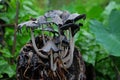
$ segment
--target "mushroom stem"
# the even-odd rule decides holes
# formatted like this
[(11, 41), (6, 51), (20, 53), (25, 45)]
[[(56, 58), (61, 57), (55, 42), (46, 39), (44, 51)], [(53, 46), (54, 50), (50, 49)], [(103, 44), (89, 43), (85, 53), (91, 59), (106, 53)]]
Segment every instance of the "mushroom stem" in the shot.
[(64, 55), (62, 56), (63, 58), (67, 56), (68, 50), (68, 46), (64, 51)]
[[(62, 56), (63, 58), (62, 59), (63, 63), (67, 62), (70, 58), (70, 52), (69, 54), (68, 51), (68, 47), (65, 51), (64, 56)], [(68, 53), (68, 55), (66, 54)], [(67, 56), (66, 57), (66, 55), (67, 55)]]
[(54, 60), (54, 59), (52, 51), (50, 51), (50, 66), (52, 71), (56, 71), (57, 67), (56, 61), (55, 64), (53, 60)]
[[(45, 46), (45, 35), (44, 37), (43, 31), (40, 32), (42, 32), (43, 43)], [(43, 30), (43, 24), (42, 26), (42, 30)]]
[(67, 63), (63, 65), (67, 68), (68, 68), (72, 65), (73, 59), (74, 46), (74, 39), (72, 35), (71, 28), (69, 28), (70, 34), (70, 38), (71, 36), (70, 41), (70, 47), (69, 54), (67, 58), (69, 58), (69, 61), (65, 62)]
[(30, 29), (31, 31), (31, 35), (33, 47), (35, 51), (40, 57), (45, 58), (46, 58), (47, 60), (48, 56), (44, 55), (40, 52), (39, 51), (39, 50), (36, 45), (35, 41), (34, 34), (32, 29)]

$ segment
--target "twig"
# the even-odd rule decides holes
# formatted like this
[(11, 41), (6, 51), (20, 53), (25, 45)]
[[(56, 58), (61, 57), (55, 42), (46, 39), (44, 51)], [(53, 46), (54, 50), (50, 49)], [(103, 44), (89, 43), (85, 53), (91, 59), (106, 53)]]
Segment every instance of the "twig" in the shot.
[(12, 24), (0, 24), (1, 27), (12, 27), (12, 28), (16, 25)]
[(19, 0), (16, 0), (16, 14), (15, 18), (14, 31), (14, 38), (12, 50), (12, 54), (14, 55), (16, 47), (16, 34), (18, 22), (18, 18), (19, 10)]

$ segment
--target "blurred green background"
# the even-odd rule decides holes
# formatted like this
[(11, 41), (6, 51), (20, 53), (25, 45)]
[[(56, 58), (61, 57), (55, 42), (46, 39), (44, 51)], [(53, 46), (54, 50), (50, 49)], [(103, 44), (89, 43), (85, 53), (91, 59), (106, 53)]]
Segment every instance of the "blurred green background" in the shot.
[[(1, 39), (0, 46), (0, 80), (16, 80), (16, 63), (17, 57), (19, 54), (20, 49), (30, 40), (30, 34), (24, 29), (23, 28), (21, 35), (20, 33), (16, 33), (16, 44), (15, 51), (16, 52), (12, 51), (14, 38), (14, 26), (8, 26), (13, 24), (15, 24), (16, 8), (16, 2), (19, 1), (20, 3), (19, 10), (18, 23), (20, 23), (29, 20), (32, 16), (32, 18), (36, 18), (45, 13), (46, 11), (51, 10), (57, 9), (62, 10), (66, 10), (72, 13), (86, 14), (87, 17), (85, 21), (83, 21), (84, 26), (80, 28), (82, 29), (75, 35), (75, 43), (76, 45), (79, 49), (85, 62), (86, 68), (86, 70), (87, 80), (120, 80), (120, 0), (0, 0), (0, 41)], [(10, 24), (3, 27), (2, 28), (2, 24)], [(5, 31), (2, 30), (4, 29)]]

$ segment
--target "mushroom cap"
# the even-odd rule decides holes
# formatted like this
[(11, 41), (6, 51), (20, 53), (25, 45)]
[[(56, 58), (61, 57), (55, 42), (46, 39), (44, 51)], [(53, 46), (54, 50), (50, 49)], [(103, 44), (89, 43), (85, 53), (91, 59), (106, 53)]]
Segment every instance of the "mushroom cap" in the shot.
[(63, 25), (63, 22), (61, 18), (57, 15), (52, 18), (52, 22), (56, 24), (57, 25)]
[(73, 23), (69, 23), (60, 27), (61, 30), (66, 30), (70, 28), (71, 28), (72, 34), (72, 36), (74, 36), (76, 32), (81, 28), (79, 27), (84, 25), (81, 23), (77, 24)]
[(45, 17), (53, 17), (57, 15), (59, 16), (64, 12), (60, 10), (51, 10), (45, 13)]
[(33, 27), (38, 27), (39, 26), (38, 21), (29, 20), (31, 21), (27, 21), (22, 23), (18, 25), (18, 29), (20, 29), (24, 26), (32, 28)]
[(85, 19), (86, 17), (86, 15), (84, 14), (81, 15), (77, 13), (74, 13), (70, 15), (64, 24), (72, 23), (77, 21), (81, 19)]
[(53, 41), (49, 40), (46, 44), (46, 46), (45, 44), (41, 50), (47, 53), (50, 52), (51, 49), (53, 52), (57, 52), (60, 51), (57, 47)]

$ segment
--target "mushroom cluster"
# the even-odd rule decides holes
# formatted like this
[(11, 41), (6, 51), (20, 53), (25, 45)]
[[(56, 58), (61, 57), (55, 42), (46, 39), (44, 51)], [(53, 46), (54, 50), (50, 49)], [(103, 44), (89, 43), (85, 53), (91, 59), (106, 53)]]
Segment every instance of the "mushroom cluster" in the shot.
[[(81, 55), (78, 50), (74, 45), (74, 36), (83, 24), (79, 22), (78, 21), (82, 19), (84, 20), (86, 18), (85, 14), (80, 15), (82, 14), (75, 13), (71, 14), (68, 11), (52, 10), (47, 12), (42, 16), (41, 16), (36, 19), (31, 19), (30, 21), (24, 22), (18, 25), (18, 30), (21, 30), (23, 26), (26, 26), (27, 30), (29, 27), (31, 34), (31, 40), (21, 49), (20, 54), (18, 58), (17, 65), (17, 79), (20, 80), (62, 80), (85, 80), (85, 72), (84, 63), (82, 59)], [(34, 37), (34, 31), (35, 29), (39, 29), (40, 30), (42, 34), (36, 37)], [(49, 36), (45, 35), (46, 31), (49, 32), (50, 35)]]

